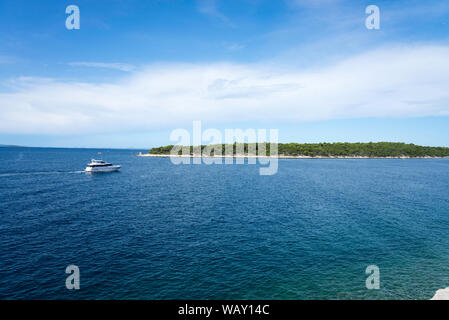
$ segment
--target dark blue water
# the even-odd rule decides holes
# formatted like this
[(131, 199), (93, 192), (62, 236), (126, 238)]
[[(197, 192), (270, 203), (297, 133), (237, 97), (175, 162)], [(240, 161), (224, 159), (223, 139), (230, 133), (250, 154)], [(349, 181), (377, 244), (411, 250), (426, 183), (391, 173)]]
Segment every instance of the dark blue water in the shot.
[[(120, 173), (87, 174), (82, 171), (89, 160), (98, 156), (97, 150), (77, 149), (0, 148), (0, 298), (79, 299), (179, 299), (429, 299), (438, 288), (449, 287), (449, 160), (280, 160), (278, 173), (273, 176), (259, 176), (257, 165), (173, 165), (168, 158), (138, 158), (133, 150), (102, 150), (104, 160), (123, 165)], [(82, 289), (70, 291), (65, 288), (65, 268), (72, 263), (80, 267)], [(380, 268), (381, 290), (367, 290), (365, 286), (365, 268), (372, 263)]]

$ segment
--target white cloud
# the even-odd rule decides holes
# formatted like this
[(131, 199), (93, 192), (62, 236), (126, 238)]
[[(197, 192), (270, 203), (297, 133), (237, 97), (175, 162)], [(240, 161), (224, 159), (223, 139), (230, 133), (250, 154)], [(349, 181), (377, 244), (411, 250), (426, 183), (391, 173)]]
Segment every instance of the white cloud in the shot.
[(380, 117), (412, 117), (449, 115), (449, 47), (445, 46), (407, 47), (385, 48), (349, 58), (332, 65), (310, 70), (292, 70), (271, 64), (239, 64), (219, 63), (195, 65), (187, 64), (152, 65), (140, 71), (129, 74), (117, 82), (96, 84), (67, 82), (54, 79), (18, 78), (8, 84), (15, 88), (10, 92), (0, 94), (0, 133), (49, 133), (54, 134), (97, 133), (151, 130), (157, 128), (190, 127), (192, 120), (202, 120), (212, 124), (228, 124), (231, 128), (238, 122), (272, 121), (278, 123), (295, 123), (343, 118)]
[(81, 67), (88, 67), (101, 68), (114, 69), (127, 72), (133, 71), (136, 67), (134, 65), (119, 63), (113, 63), (93, 62), (72, 62), (68, 63), (70, 66)]

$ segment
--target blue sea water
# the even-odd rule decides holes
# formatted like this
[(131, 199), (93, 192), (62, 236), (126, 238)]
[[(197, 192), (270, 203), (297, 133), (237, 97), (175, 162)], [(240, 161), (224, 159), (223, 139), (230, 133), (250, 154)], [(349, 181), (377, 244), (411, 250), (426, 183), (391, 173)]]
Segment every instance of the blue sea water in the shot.
[[(449, 287), (449, 159), (357, 159), (330, 159), (280, 160), (278, 174), (271, 176), (259, 176), (259, 165), (173, 165), (169, 159), (136, 157), (137, 150), (119, 150), (16, 148), (2, 147), (0, 151), (0, 299), (327, 299), (430, 299), (438, 288)], [(123, 165), (119, 173), (87, 174), (82, 171), (89, 160), (98, 156), (97, 151), (102, 151), (104, 160)], [(81, 272), (81, 290), (67, 290), (65, 267), (76, 264)], [(365, 268), (376, 264), (380, 270), (380, 290), (367, 290)]]

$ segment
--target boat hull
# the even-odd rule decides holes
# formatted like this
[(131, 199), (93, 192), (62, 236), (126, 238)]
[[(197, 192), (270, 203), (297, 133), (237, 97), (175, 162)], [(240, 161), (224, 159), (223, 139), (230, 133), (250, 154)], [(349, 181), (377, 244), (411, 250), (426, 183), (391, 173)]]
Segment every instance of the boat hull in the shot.
[(87, 167), (85, 170), (85, 172), (97, 173), (98, 172), (112, 172), (117, 171), (122, 167), (118, 165), (111, 165), (113, 166), (97, 167)]

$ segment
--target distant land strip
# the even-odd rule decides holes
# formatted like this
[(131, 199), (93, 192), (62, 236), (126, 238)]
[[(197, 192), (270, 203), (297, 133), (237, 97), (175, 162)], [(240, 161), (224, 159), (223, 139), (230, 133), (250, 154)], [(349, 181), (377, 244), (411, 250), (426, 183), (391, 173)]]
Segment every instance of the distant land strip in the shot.
[[(302, 144), (296, 143), (283, 143), (273, 144), (273, 147), (277, 145), (278, 153), (271, 156), (282, 158), (354, 158), (422, 158), (449, 158), (449, 147), (437, 147), (421, 146), (413, 144), (390, 142), (370, 142), (368, 143), (306, 143)], [(259, 144), (253, 143), (236, 143), (232, 144), (227, 144), (192, 146), (177, 146), (176, 154), (171, 154), (171, 151), (175, 146), (171, 145), (153, 148), (146, 154), (139, 154), (139, 156), (159, 157), (178, 156), (195, 157), (199, 156), (206, 157), (243, 157), (247, 158), (258, 157), (265, 157), (270, 156), (270, 143), (265, 143), (265, 148), (263, 148), (264, 143)]]

